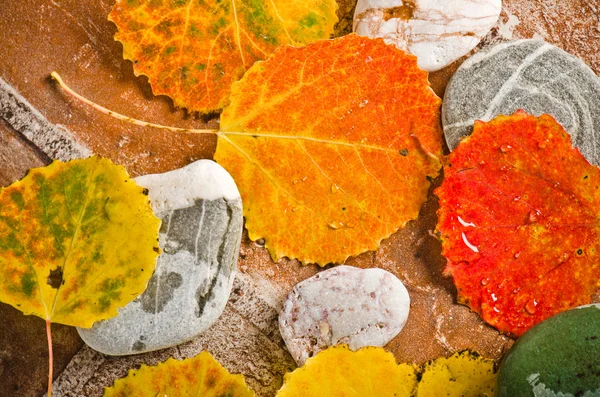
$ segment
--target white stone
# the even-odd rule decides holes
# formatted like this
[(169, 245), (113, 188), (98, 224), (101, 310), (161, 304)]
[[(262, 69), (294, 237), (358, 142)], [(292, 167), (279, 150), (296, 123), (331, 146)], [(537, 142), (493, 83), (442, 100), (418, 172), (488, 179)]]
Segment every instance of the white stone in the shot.
[(419, 67), (430, 72), (441, 69), (471, 51), (488, 32), (497, 21), (501, 11), (501, 0), (358, 0), (354, 16), (353, 31), (360, 35), (376, 38), (383, 38), (385, 42), (417, 56)]
[(159, 178), (156, 174), (137, 177), (135, 183), (146, 188), (148, 184), (152, 186), (149, 197), (154, 211), (160, 218), (165, 211), (181, 209), (193, 206), (197, 199), (212, 200), (222, 198), (233, 200), (241, 197), (234, 180), (227, 171), (215, 162), (206, 160), (199, 160), (185, 167), (161, 174)]
[(147, 188), (153, 211), (163, 220), (159, 235), (159, 245), (163, 251), (158, 258), (156, 270), (144, 292), (132, 302), (120, 309), (116, 317), (96, 323), (89, 329), (78, 328), (79, 335), (93, 349), (109, 355), (123, 355), (146, 352), (174, 346), (193, 339), (206, 330), (217, 320), (223, 311), (231, 293), (240, 245), (242, 229), (242, 205), (239, 193), (231, 177), (220, 165), (208, 160), (200, 160), (180, 169), (162, 174), (149, 175), (136, 178), (136, 184)]
[(292, 356), (299, 366), (306, 360), (327, 347), (340, 344), (348, 344), (353, 351), (365, 346), (383, 346), (396, 336), (402, 329), (407, 320), (410, 306), (410, 300), (407, 290), (398, 278), (385, 270), (375, 268), (361, 269), (348, 266), (339, 266), (323, 271), (295, 286), (286, 299), (279, 317), (280, 332)]

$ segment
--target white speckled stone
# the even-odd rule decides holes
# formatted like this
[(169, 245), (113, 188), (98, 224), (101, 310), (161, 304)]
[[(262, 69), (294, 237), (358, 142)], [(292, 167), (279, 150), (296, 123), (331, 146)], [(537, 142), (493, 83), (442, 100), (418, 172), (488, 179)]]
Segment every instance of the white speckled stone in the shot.
[(348, 344), (351, 349), (355, 350), (365, 346), (383, 346), (401, 331), (408, 317), (410, 302), (407, 290), (398, 278), (385, 270), (375, 268), (363, 269), (347, 266), (339, 266), (323, 271), (296, 285), (286, 299), (279, 317), (280, 332), (292, 356), (299, 366), (304, 364), (305, 360), (331, 345)]
[(154, 211), (162, 220), (159, 243), (163, 251), (158, 259), (156, 270), (149, 282), (146, 291), (132, 302), (120, 310), (117, 317), (96, 323), (89, 329), (78, 328), (79, 335), (92, 348), (108, 355), (122, 355), (146, 352), (169, 347), (191, 340), (210, 327), (222, 313), (230, 294), (234, 278), (242, 231), (242, 205), (240, 195), (232, 178), (221, 166), (210, 160), (200, 160), (180, 169), (161, 174), (149, 175), (136, 178), (137, 184), (148, 189), (150, 200)]
[(475, 47), (497, 21), (501, 10), (501, 0), (358, 0), (354, 16), (353, 31), (362, 36), (383, 38), (385, 42), (417, 56), (419, 67), (429, 72), (441, 69), (466, 54)]
[(522, 109), (533, 115), (550, 114), (570, 133), (573, 143), (592, 164), (600, 165), (600, 78), (581, 60), (552, 45), (539, 40), (520, 40), (499, 44), (482, 50), (464, 62), (454, 75), (447, 86), (443, 103), (442, 116), (445, 138), (451, 151), (458, 145), (462, 137), (471, 134), (475, 120), (489, 121), (499, 114), (512, 115), (517, 109)]

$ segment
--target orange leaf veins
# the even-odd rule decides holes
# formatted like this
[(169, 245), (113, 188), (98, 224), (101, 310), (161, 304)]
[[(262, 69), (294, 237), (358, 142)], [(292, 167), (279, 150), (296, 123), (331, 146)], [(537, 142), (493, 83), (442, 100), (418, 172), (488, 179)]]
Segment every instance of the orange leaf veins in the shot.
[(427, 73), (417, 67), (416, 58), (380, 40), (350, 35), (338, 39), (316, 42), (301, 48), (285, 46), (276, 51), (267, 61), (255, 64), (232, 89), (231, 104), (223, 111), (215, 159), (232, 174), (241, 192), (250, 239), (264, 238), (273, 258), (287, 256), (308, 263), (344, 262), (349, 256), (376, 249), (381, 241), (416, 217), (428, 191), (430, 178), (438, 175), (442, 151), (439, 118), (440, 100), (429, 87)]
[(221, 108), (227, 104), (231, 84), (243, 76), (244, 72), (258, 60), (264, 59), (280, 45), (301, 45), (320, 39), (329, 38), (337, 21), (335, 0), (304, 0), (300, 1), (280, 0), (117, 0), (108, 18), (119, 27), (114, 39), (122, 42), (124, 49), (124, 58), (133, 61), (135, 75), (147, 75), (155, 95), (165, 94), (171, 97), (175, 105), (204, 113)]
[(511, 116), (500, 116), (488, 123), (476, 122), (473, 134), (464, 140), (444, 161), (445, 181), (435, 192), (440, 199), (438, 230), (441, 234), (443, 254), (448, 260), (446, 272), (453, 277), (459, 293), (459, 300), (467, 304), (498, 330), (519, 336), (535, 324), (559, 312), (590, 302), (591, 296), (599, 286), (600, 274), (599, 242), (600, 169), (589, 164), (577, 149), (572, 148), (569, 135), (552, 117), (545, 115), (537, 118), (520, 111)]

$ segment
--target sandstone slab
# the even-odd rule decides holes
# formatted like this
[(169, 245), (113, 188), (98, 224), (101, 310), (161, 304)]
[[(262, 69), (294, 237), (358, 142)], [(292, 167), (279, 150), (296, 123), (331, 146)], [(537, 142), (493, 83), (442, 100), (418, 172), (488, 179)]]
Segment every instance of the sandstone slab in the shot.
[(148, 189), (150, 200), (155, 214), (163, 220), (160, 232), (160, 245), (162, 252), (158, 259), (155, 273), (150, 280), (146, 291), (132, 302), (120, 310), (117, 317), (97, 323), (90, 329), (77, 328), (80, 336), (91, 347), (105, 354), (122, 355), (151, 351), (169, 347), (191, 340), (210, 327), (222, 313), (230, 294), (234, 278), (242, 231), (242, 207), (240, 195), (231, 176), (220, 166), (210, 160), (199, 160), (183, 168), (162, 174), (148, 175), (136, 178), (136, 183)]
[(439, 70), (465, 55), (474, 48), (489, 31), (499, 18), (501, 9), (501, 0), (454, 0), (450, 1), (428, 0), (358, 0), (354, 15), (353, 32), (363, 36), (383, 38), (386, 43), (391, 44), (418, 57), (418, 65), (423, 69), (430, 72)]
[(410, 306), (410, 300), (407, 290), (398, 278), (385, 270), (375, 268), (361, 269), (349, 266), (339, 266), (322, 272), (296, 285), (286, 299), (279, 317), (279, 327), (283, 338), (294, 360), (301, 365), (309, 358), (330, 346), (344, 343), (354, 350), (366, 346), (383, 346), (401, 331), (407, 319)]
[(570, 133), (573, 143), (592, 164), (600, 165), (600, 78), (581, 60), (552, 45), (540, 40), (519, 40), (496, 45), (480, 51), (461, 65), (448, 84), (443, 101), (442, 116), (445, 137), (449, 147), (452, 151), (463, 137), (470, 134), (475, 120), (488, 121), (500, 114), (510, 115), (520, 108), (536, 116), (546, 113), (553, 116)]

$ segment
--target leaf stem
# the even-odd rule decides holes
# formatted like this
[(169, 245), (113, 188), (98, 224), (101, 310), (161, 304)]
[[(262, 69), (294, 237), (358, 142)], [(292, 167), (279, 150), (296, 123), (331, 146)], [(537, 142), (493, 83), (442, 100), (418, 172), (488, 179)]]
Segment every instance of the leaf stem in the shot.
[(53, 372), (53, 350), (52, 346), (51, 325), (51, 321), (48, 319), (46, 319), (46, 328), (48, 345), (49, 357), (49, 365), (48, 384), (48, 388), (47, 397), (51, 397), (52, 395)]
[(204, 134), (217, 134), (219, 130), (213, 129), (192, 129), (180, 128), (162, 125), (139, 120), (129, 117), (108, 109), (84, 97), (73, 90), (65, 83), (57, 72), (53, 71), (50, 76), (55, 80), (64, 91), (76, 99), (88, 105), (102, 113), (113, 117), (119, 120), (136, 125), (144, 127), (149, 127), (177, 132)]

